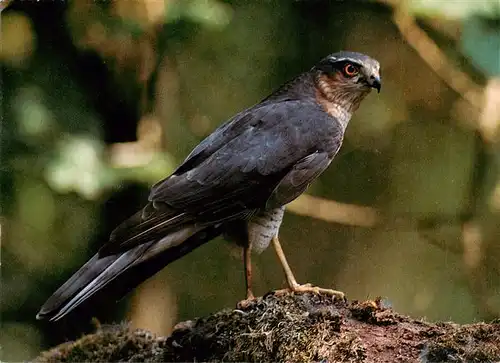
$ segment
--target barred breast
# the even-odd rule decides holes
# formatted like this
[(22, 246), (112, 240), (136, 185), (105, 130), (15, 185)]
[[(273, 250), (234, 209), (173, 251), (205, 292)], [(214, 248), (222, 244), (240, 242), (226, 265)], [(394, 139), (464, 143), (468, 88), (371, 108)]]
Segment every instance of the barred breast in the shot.
[(252, 250), (257, 253), (263, 252), (270, 244), (272, 237), (277, 236), (283, 218), (285, 207), (284, 206), (270, 210), (262, 211), (254, 215), (248, 222), (248, 235)]

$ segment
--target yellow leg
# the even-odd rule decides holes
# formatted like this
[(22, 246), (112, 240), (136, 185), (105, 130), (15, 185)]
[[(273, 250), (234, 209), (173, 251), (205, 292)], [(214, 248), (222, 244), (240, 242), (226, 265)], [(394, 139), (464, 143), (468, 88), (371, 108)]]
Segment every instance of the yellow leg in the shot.
[[(317, 287), (310, 284), (306, 284), (302, 285), (298, 284), (288, 263), (278, 238), (276, 235), (272, 240), (273, 245), (280, 261), (287, 279), (288, 284), (291, 291), (296, 292), (310, 292), (318, 294), (326, 294), (331, 295), (339, 299), (344, 300), (345, 296), (343, 292), (334, 290)], [(277, 293), (282, 293), (288, 290), (278, 290)]]

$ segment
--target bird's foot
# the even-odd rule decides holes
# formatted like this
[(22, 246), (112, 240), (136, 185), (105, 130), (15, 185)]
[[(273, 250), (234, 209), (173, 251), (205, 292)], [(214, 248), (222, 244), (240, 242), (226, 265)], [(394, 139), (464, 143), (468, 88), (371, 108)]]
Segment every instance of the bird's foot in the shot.
[(256, 297), (252, 294), (254, 293), (248, 293), (247, 291), (247, 295), (246, 299), (242, 300), (237, 303), (237, 307), (238, 309), (242, 309), (246, 308), (253, 303), (256, 299)]
[(309, 283), (303, 285), (295, 283), (296, 284), (291, 284), (289, 288), (275, 291), (275, 294), (282, 294), (291, 292), (300, 293), (305, 293), (324, 294), (332, 296), (336, 299), (341, 300), (346, 300), (345, 295), (343, 292), (331, 289), (328, 289), (315, 286)]

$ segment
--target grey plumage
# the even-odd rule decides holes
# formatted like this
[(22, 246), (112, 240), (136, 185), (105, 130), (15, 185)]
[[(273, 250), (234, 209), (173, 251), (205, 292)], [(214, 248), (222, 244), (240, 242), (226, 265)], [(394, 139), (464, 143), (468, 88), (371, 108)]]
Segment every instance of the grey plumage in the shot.
[[(345, 130), (352, 113), (372, 87), (380, 88), (377, 61), (358, 53), (342, 52), (327, 57), (316, 66), (285, 85), (260, 103), (239, 113), (217, 129), (197, 146), (172, 175), (152, 187), (148, 203), (143, 209), (115, 229), (109, 240), (98, 253), (50, 298), (40, 311), (37, 317), (58, 320), (83, 303), (94, 298), (107, 289), (123, 293), (158, 271), (164, 265), (178, 258), (221, 233), (243, 244), (250, 244), (257, 252), (266, 248), (272, 236), (277, 235), (285, 205), (300, 195), (328, 166), (340, 148)], [(346, 61), (360, 66), (360, 73), (367, 75), (345, 80), (338, 74)], [(369, 79), (375, 71), (377, 79)], [(130, 280), (132, 270), (136, 275)]]

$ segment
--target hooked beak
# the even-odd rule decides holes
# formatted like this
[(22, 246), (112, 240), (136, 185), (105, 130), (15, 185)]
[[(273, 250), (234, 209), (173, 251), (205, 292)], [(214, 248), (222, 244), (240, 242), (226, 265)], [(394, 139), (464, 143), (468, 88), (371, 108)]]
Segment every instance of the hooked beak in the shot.
[(371, 76), (368, 83), (369, 83), (370, 87), (377, 89), (378, 93), (380, 92), (381, 88), (381, 81), (380, 76)]

